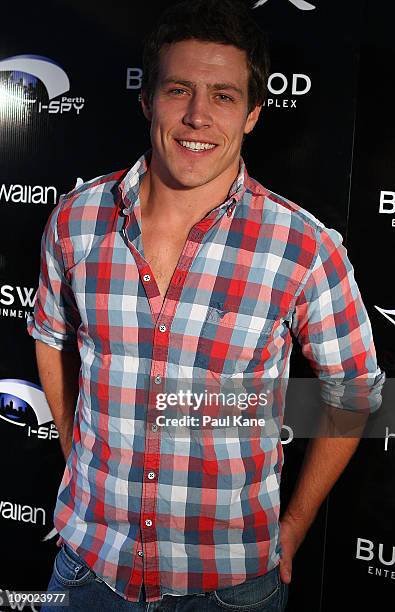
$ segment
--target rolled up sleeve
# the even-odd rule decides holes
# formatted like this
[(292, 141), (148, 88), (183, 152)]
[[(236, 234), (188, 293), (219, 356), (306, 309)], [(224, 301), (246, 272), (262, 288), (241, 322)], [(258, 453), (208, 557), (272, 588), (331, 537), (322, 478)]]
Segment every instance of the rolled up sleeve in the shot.
[(316, 259), (302, 290), (296, 299), (291, 326), (292, 332), (300, 344), (303, 353), (321, 382), (321, 394), (324, 402), (330, 406), (352, 410), (373, 412), (379, 408), (382, 400), (381, 390), (385, 380), (385, 374), (378, 366), (370, 321), (354, 277), (354, 271), (342, 242), (342, 237), (336, 230), (325, 228), (319, 232)]
[(27, 331), (34, 339), (39, 340), (59, 350), (74, 350), (77, 345), (77, 330), (80, 322), (78, 310), (72, 289), (66, 277), (61, 240), (58, 233), (58, 216), (61, 209), (61, 200), (56, 208), (52, 211), (44, 230), (41, 242), (41, 257), (39, 283), (35, 301), (33, 314), (27, 318)]

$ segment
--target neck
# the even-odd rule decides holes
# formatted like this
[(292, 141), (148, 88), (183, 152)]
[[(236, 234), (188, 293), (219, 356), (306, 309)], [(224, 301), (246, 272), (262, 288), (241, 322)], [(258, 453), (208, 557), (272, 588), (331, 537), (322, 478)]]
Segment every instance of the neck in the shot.
[(156, 169), (153, 159), (140, 185), (140, 203), (143, 215), (147, 217), (153, 215), (165, 218), (170, 222), (174, 221), (182, 223), (186, 221), (191, 224), (195, 224), (214, 208), (224, 202), (234, 181), (237, 177), (239, 169), (239, 163), (211, 181), (203, 185), (191, 188), (181, 188), (177, 189), (164, 180)]

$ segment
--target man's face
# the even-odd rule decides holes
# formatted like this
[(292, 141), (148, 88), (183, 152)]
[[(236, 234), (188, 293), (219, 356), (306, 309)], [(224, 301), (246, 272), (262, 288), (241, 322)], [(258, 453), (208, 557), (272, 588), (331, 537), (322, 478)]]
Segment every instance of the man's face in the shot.
[(158, 80), (151, 106), (143, 94), (142, 103), (145, 116), (151, 121), (152, 168), (166, 184), (176, 189), (189, 189), (207, 184), (216, 179), (232, 180), (237, 172), (243, 136), (252, 130), (258, 118), (261, 107), (257, 107), (248, 114), (248, 70), (245, 52), (233, 46), (195, 40), (187, 40), (164, 46), (161, 50)]

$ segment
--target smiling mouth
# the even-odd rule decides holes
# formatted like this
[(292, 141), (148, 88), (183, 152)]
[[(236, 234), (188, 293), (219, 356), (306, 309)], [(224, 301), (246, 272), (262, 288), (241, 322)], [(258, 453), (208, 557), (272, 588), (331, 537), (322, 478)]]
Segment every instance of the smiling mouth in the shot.
[(186, 149), (190, 151), (205, 151), (214, 149), (217, 145), (212, 143), (202, 142), (198, 141), (194, 141), (180, 140), (176, 139), (176, 142), (181, 146)]

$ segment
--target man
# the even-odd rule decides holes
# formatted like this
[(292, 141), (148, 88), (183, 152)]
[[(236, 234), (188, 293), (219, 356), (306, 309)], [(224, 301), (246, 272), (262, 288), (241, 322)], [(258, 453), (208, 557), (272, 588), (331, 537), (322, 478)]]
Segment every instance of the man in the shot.
[(130, 169), (93, 179), (62, 197), (47, 224), (42, 243), (42, 268), (34, 315), (28, 329), (35, 339), (40, 377), (59, 432), (66, 463), (53, 519), (63, 541), (48, 589), (69, 591), (71, 609), (136, 610), (213, 610), (224, 609), (284, 610), (291, 576), (292, 560), (320, 506), (357, 447), (358, 439), (312, 439), (300, 478), (279, 526), (279, 485), (283, 458), (280, 435), (257, 440), (221, 439), (209, 431), (203, 444), (191, 433), (178, 436), (158, 426), (155, 399), (169, 380), (239, 380), (247, 382), (287, 377), (293, 334), (324, 385), (329, 404), (339, 404), (333, 386), (365, 379), (372, 410), (384, 375), (377, 366), (369, 321), (339, 234), (287, 199), (277, 196), (249, 177), (240, 153), (244, 137), (255, 128), (265, 97), (269, 65), (261, 33), (241, 2), (197, 0), (169, 8), (145, 45), (142, 109), (150, 124), (152, 149)]

